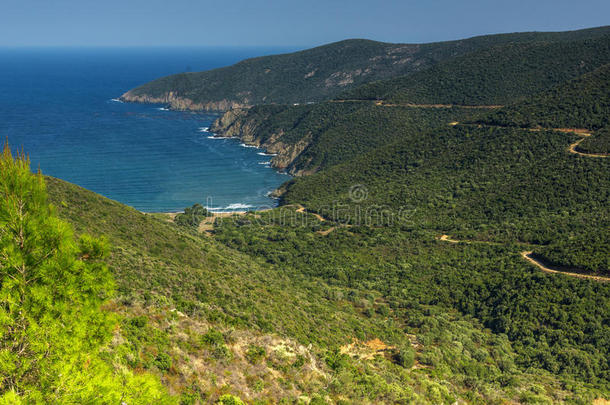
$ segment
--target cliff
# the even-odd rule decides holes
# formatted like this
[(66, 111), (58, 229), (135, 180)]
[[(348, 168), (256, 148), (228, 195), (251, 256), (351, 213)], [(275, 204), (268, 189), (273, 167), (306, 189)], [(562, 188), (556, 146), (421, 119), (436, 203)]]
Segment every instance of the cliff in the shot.
[(265, 133), (260, 129), (264, 121), (259, 120), (250, 116), (250, 109), (242, 108), (236, 108), (228, 111), (223, 114), (211, 125), (210, 130), (215, 136), (224, 137), (232, 137), (240, 139), (241, 142), (264, 149), (267, 153), (275, 155), (271, 160), (272, 167), (278, 170), (285, 171), (294, 176), (298, 176), (311, 173), (308, 171), (295, 167), (294, 163), (301, 154), (310, 144), (312, 140), (311, 134), (303, 137), (295, 142), (289, 142), (284, 139), (285, 132), (282, 128), (274, 129), (269, 133)]
[(171, 109), (178, 110), (203, 111), (215, 111), (220, 112), (238, 108), (243, 108), (248, 107), (248, 105), (225, 99), (217, 101), (211, 101), (203, 103), (198, 103), (187, 97), (182, 97), (175, 94), (175, 92), (171, 91), (161, 95), (153, 96), (145, 94), (136, 94), (132, 91), (128, 91), (121, 96), (119, 100), (126, 102), (148, 103), (155, 104), (167, 104)]

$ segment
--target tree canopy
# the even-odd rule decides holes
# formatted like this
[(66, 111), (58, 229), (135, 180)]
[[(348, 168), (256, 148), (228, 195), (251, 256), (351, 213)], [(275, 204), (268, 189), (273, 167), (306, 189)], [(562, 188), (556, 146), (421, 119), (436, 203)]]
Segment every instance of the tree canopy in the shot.
[(23, 155), (14, 158), (6, 145), (0, 160), (0, 404), (37, 403), (171, 403), (171, 399), (153, 376), (145, 374), (135, 375), (109, 356), (102, 356), (102, 350), (110, 340), (117, 324), (115, 317), (100, 308), (114, 292), (114, 282), (104, 260), (108, 250), (108, 242), (103, 238), (97, 239), (87, 235), (75, 239), (70, 225), (58, 218), (48, 201), (43, 175), (31, 173), (28, 159)]

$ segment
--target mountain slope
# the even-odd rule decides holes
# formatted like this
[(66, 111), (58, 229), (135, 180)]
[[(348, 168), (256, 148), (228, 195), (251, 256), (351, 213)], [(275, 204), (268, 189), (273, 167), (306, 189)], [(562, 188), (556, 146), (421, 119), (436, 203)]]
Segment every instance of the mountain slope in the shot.
[(347, 161), (383, 145), (389, 144), (399, 139), (410, 139), (430, 129), (444, 126), (451, 121), (463, 121), (475, 118), (477, 110), (469, 109), (426, 109), (406, 107), (395, 107), (389, 108), (369, 102), (325, 102), (307, 106), (258, 106), (248, 109), (233, 110), (226, 113), (211, 126), (210, 131), (222, 137), (239, 137), (241, 141), (258, 146), (277, 156), (271, 158), (272, 166), (298, 176), (313, 173)]
[[(601, 390), (580, 385), (573, 370), (560, 379), (546, 371), (522, 367), (529, 360), (518, 353), (505, 336), (493, 334), (469, 315), (464, 316), (449, 305), (445, 282), (437, 283), (436, 269), (440, 263), (445, 279), (462, 259), (440, 245), (431, 246), (418, 236), (404, 234), (397, 238), (394, 229), (354, 230), (355, 236), (330, 233), (328, 239), (315, 232), (320, 220), (309, 226), (306, 213), (272, 211), (231, 218), (216, 225), (217, 240), (182, 229), (159, 217), (147, 215), (60, 180), (47, 178), (48, 189), (60, 215), (74, 224), (79, 232), (105, 233), (114, 246), (110, 263), (122, 296), (108, 308), (122, 315), (121, 334), (128, 339), (130, 351), (117, 353), (132, 367), (159, 374), (164, 384), (185, 403), (215, 403), (221, 394), (231, 393), (251, 402), (278, 400), (314, 400), (384, 403), (452, 403), (459, 401), (498, 403), (509, 401), (588, 401), (604, 394)], [(470, 291), (468, 273), (451, 274), (447, 281)], [(405, 279), (410, 280), (410, 292), (388, 295), (387, 286), (398, 288)], [(597, 373), (597, 350), (592, 350), (584, 359), (578, 350), (570, 357), (592, 362)], [(487, 253), (477, 253), (474, 247), (467, 253), (485, 267)], [(539, 283), (536, 273), (519, 271), (529, 282)], [(560, 284), (541, 289), (548, 293), (574, 286)], [(378, 281), (391, 281), (384, 286), (368, 281), (374, 272)], [(489, 283), (490, 289), (507, 280), (503, 277)], [(582, 296), (583, 283), (569, 297)], [(294, 221), (276, 224), (277, 218), (289, 219), (294, 214)], [(385, 249), (390, 249), (380, 262), (377, 255)], [(596, 296), (600, 299), (606, 290), (599, 289)], [(509, 263), (515, 260), (509, 255), (502, 258)], [(241, 252), (220, 243), (237, 246)], [(422, 255), (413, 255), (413, 249), (421, 251)], [(547, 353), (537, 347), (533, 353)], [(430, 263), (430, 254), (439, 255)]]
[[(523, 106), (503, 109), (492, 117), (500, 117), (512, 108), (532, 109), (531, 105), (538, 104), (536, 115), (544, 109), (546, 114), (564, 114), (567, 109), (572, 110), (572, 116), (590, 120), (596, 117), (598, 127), (604, 124), (607, 115), (607, 64), (610, 60), (610, 36), (601, 36), (596, 38), (573, 41), (541, 41), (500, 45), (441, 62), (432, 67), (410, 75), (363, 85), (341, 95), (340, 99), (308, 105), (261, 105), (246, 109), (236, 109), (226, 113), (212, 125), (211, 130), (219, 136), (232, 136), (276, 154), (271, 160), (273, 166), (294, 175), (310, 174), (349, 160), (359, 155), (402, 138), (409, 138), (433, 128), (439, 128), (450, 122), (472, 121), (494, 106), (486, 105), (499, 103)], [(601, 142), (592, 138), (577, 145), (582, 150), (591, 150), (592, 142)], [(589, 110), (571, 109), (580, 100)], [(573, 126), (552, 117), (558, 126)], [(480, 105), (480, 108), (465, 108)]]
[[(322, 248), (315, 230), (287, 225), (269, 228), (268, 220), (282, 217), (278, 210), (232, 218), (216, 225), (220, 241), (178, 227), (165, 219), (144, 214), (73, 185), (51, 178), (46, 178), (50, 195), (62, 217), (74, 224), (78, 232), (105, 233), (113, 245), (111, 264), (121, 296), (109, 309), (122, 315), (121, 334), (129, 341), (129, 351), (117, 353), (130, 367), (156, 373), (182, 403), (215, 403), (221, 394), (231, 393), (251, 402), (315, 400), (385, 403), (452, 403), (463, 400), (485, 403), (524, 399), (549, 401), (552, 397), (585, 401), (601, 395), (596, 389), (564, 389), (555, 377), (543, 371), (521, 371), (515, 351), (505, 337), (492, 334), (475, 320), (447, 307), (428, 302), (414, 306), (387, 302), (376, 286), (360, 285), (360, 276), (349, 286), (306, 270), (306, 261), (294, 260), (294, 249), (314, 260), (314, 269), (318, 269), (318, 259), (309, 253), (309, 244)], [(251, 236), (250, 231), (261, 234), (271, 231), (266, 243), (283, 240), (293, 246), (281, 256), (261, 249), (255, 254), (235, 250), (220, 243), (243, 245)], [(351, 265), (340, 260), (323, 266), (330, 271)], [(291, 211), (297, 224), (304, 224), (308, 214)], [(244, 228), (232, 234), (232, 220)], [(510, 384), (497, 384), (499, 379), (510, 379)]]
[(515, 126), (529, 128), (584, 128), (592, 131), (610, 125), (610, 63), (565, 84), (557, 86), (536, 96), (518, 103), (512, 104), (476, 121), (482, 124), (505, 126)]
[(426, 44), (392, 44), (363, 40), (347, 40), (295, 53), (248, 59), (230, 67), (195, 73), (185, 73), (164, 77), (131, 90), (122, 96), (123, 101), (166, 103), (177, 109), (210, 110), (226, 110), (230, 108), (273, 103), (308, 103), (331, 98), (341, 92), (365, 83), (420, 71), (432, 66), (441, 61), (481, 49), (504, 43), (542, 41), (560, 41), (584, 38), (596, 38), (608, 32), (608, 26), (594, 29), (560, 33), (523, 33), (486, 36), (457, 41)]
[(597, 69), (610, 61), (610, 36), (604, 36), (599, 38), (574, 41), (544, 41), (529, 43), (513, 43), (501, 45), (478, 51), (440, 63), (430, 68), (415, 74), (365, 85), (341, 95), (342, 99), (356, 99), (383, 100), (389, 103), (440, 104), (475, 105), (494, 105), (510, 103), (533, 95)]

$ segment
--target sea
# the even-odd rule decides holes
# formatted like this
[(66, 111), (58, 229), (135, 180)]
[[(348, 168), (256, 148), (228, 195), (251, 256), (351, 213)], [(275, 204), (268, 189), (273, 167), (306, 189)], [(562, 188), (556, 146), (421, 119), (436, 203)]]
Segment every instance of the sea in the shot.
[(291, 51), (277, 48), (0, 48), (0, 142), (8, 142), (13, 151), (23, 151), (30, 157), (32, 168), (83, 187), (144, 212), (177, 212), (197, 202), (213, 210), (226, 212), (258, 209), (276, 205), (269, 193), (291, 177), (270, 167), (265, 151), (243, 145), (236, 139), (215, 139), (208, 129), (217, 116), (213, 114), (171, 111), (163, 105), (150, 105), (119, 102), (118, 98), (126, 91), (156, 78), (180, 72), (205, 70), (230, 65), (245, 58)]

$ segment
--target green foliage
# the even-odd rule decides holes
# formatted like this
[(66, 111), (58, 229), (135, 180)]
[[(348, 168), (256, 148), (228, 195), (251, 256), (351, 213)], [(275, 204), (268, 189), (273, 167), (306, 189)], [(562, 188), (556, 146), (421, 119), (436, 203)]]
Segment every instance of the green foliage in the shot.
[(159, 353), (155, 359), (154, 363), (156, 367), (160, 370), (164, 371), (168, 371), (171, 367), (172, 365), (172, 361), (170, 356), (166, 353)]
[(609, 38), (606, 36), (594, 39), (581, 39), (577, 41), (546, 41), (526, 43), (509, 43), (485, 49), (442, 62), (418, 73), (365, 85), (341, 95), (342, 99), (362, 99), (371, 100), (380, 99), (396, 103), (479, 105), (493, 105), (510, 103), (526, 97), (531, 96), (592, 71), (608, 63), (610, 56)]
[(405, 368), (410, 368), (414, 365), (415, 359), (415, 352), (413, 348), (409, 345), (410, 346), (404, 346), (397, 351), (394, 355), (393, 358), (396, 363)]
[[(610, 125), (610, 65), (607, 64), (592, 72), (584, 75), (570, 82), (553, 88), (527, 100), (508, 106), (477, 120), (476, 122), (490, 125), (513, 126), (532, 128), (583, 128), (596, 130)], [(598, 138), (597, 134), (593, 139), (607, 139), (607, 128)], [(590, 151), (585, 145), (590, 144), (591, 140), (580, 147)]]
[(154, 376), (135, 375), (119, 364), (111, 365), (100, 357), (99, 350), (110, 338), (115, 319), (107, 312), (101, 311), (100, 307), (113, 292), (113, 281), (103, 261), (108, 251), (106, 240), (83, 235), (77, 243), (68, 224), (58, 219), (48, 203), (44, 180), (41, 174), (33, 175), (29, 169), (29, 162), (23, 155), (14, 160), (7, 145), (0, 160), (0, 401), (7, 403), (75, 403), (118, 402), (123, 399), (132, 403), (172, 403)]
[(184, 212), (177, 215), (174, 220), (175, 223), (181, 226), (193, 228), (197, 229), (199, 225), (208, 215), (209, 217), (209, 212), (205, 208), (199, 204), (195, 204), (191, 207), (185, 208)]
[(610, 154), (610, 125), (609, 125), (595, 132), (592, 137), (588, 137), (578, 145), (576, 149), (581, 152), (587, 153), (600, 154)]
[(418, 137), (423, 133), (433, 128), (442, 127), (453, 121), (462, 121), (473, 118), (476, 110), (466, 109), (423, 109), (417, 108), (381, 107), (368, 102), (326, 102), (308, 106), (256, 106), (238, 115), (233, 112), (228, 112), (225, 117), (232, 116), (231, 121), (222, 116), (213, 127), (213, 131), (221, 135), (225, 135), (232, 132), (234, 128), (245, 127), (255, 135), (253, 141), (268, 148), (280, 143), (291, 153), (293, 149), (304, 150), (288, 162), (286, 169), (289, 173), (308, 174), (345, 162), (381, 146), (389, 144), (397, 140)]
[(225, 394), (218, 399), (217, 405), (245, 405), (245, 403), (239, 398), (229, 394)]
[(253, 364), (259, 363), (266, 356), (266, 352), (264, 348), (256, 345), (250, 345), (247, 350), (246, 353), (246, 357), (249, 362)]
[(203, 343), (209, 346), (219, 346), (224, 345), (225, 342), (224, 337), (221, 332), (218, 331), (214, 329), (211, 329), (205, 333), (201, 338), (202, 342)]
[[(228, 220), (217, 227), (218, 238), (235, 247), (275, 262), (297, 267), (302, 272), (327, 278), (329, 282), (359, 289), (370, 289), (378, 280), (380, 292), (396, 285), (396, 294), (403, 294), (398, 286), (422, 289), (427, 297), (424, 302), (441, 302), (480, 319), (496, 333), (506, 333), (518, 349), (521, 363), (603, 384), (609, 371), (602, 361), (609, 353), (599, 349), (607, 346), (605, 326), (608, 286), (543, 274), (523, 261), (517, 249), (545, 252), (546, 245), (573, 245), (574, 263), (585, 263), (599, 271), (606, 271), (608, 238), (607, 200), (610, 168), (608, 160), (583, 158), (567, 153), (567, 146), (577, 138), (554, 132), (531, 132), (524, 130), (457, 127), (434, 131), (427, 136), (391, 145), (354, 161), (293, 182), (284, 197), (285, 203), (300, 202), (331, 219), (362, 225), (369, 207), (387, 207), (395, 221), (385, 237), (363, 225), (337, 230), (324, 237), (307, 238), (307, 233), (315, 232), (320, 225), (311, 222), (290, 232), (269, 222), (269, 227), (243, 224), (236, 229)], [(508, 245), (525, 242), (544, 246), (517, 246), (512, 254), (489, 251), (482, 256), (465, 256), (449, 260), (444, 250), (422, 250), (415, 241), (425, 237), (430, 240), (445, 232), (465, 239), (505, 241)], [(367, 199), (357, 204), (350, 200), (349, 189), (354, 184), (365, 185), (368, 191)], [(436, 265), (440, 274), (423, 278), (423, 269)], [(380, 263), (378, 259), (396, 251), (405, 251), (399, 257)], [(410, 242), (396, 245), (399, 235), (405, 235)], [(396, 215), (403, 206), (409, 208), (407, 217)], [(515, 300), (527, 310), (513, 310)], [(580, 334), (572, 331), (586, 329), (592, 333)], [(233, 237), (237, 231), (242, 235), (242, 241)], [(414, 262), (413, 254), (426, 259)], [(589, 247), (581, 252), (577, 249), (588, 243)], [(432, 257), (445, 257), (439, 264)], [(338, 206), (344, 207), (343, 211), (332, 210)], [(543, 337), (545, 344), (534, 343)], [(385, 278), (394, 272), (396, 278)]]

